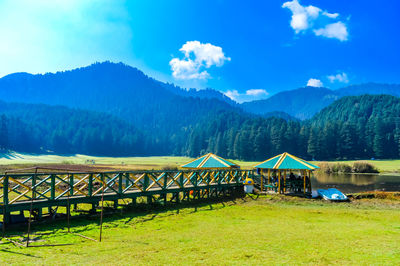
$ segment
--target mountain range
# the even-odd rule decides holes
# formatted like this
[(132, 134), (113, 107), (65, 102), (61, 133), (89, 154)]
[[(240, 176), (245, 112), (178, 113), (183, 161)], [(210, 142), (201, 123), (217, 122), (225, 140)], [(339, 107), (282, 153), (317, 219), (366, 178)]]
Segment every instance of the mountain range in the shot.
[[(237, 103), (219, 91), (210, 88), (203, 90), (191, 89), (187, 90), (173, 84), (161, 82), (147, 76), (136, 68), (120, 63), (103, 62), (68, 71), (34, 75), (26, 73), (17, 73), (8, 75), (0, 79), (0, 99), (15, 102), (57, 104), (94, 110), (108, 110), (121, 116), (135, 114), (139, 109), (140, 117), (149, 117), (162, 106), (167, 106), (178, 97), (203, 99), (207, 100), (214, 99), (220, 103), (213, 103), (227, 109), (236, 109), (240, 108), (246, 112), (268, 117), (275, 114), (287, 118), (294, 117), (302, 120), (309, 119), (320, 110), (344, 96), (353, 96), (365, 94), (386, 94), (400, 97), (400, 84), (387, 84), (369, 83), (344, 87), (337, 90), (315, 87), (306, 87), (280, 92), (264, 100), (257, 100), (240, 104)], [(146, 114), (141, 113), (147, 108), (142, 103), (146, 105), (154, 103), (156, 109)], [(135, 100), (135, 105), (130, 104), (131, 99), (145, 99), (147, 103)], [(129, 106), (128, 110), (122, 110), (121, 106)]]
[[(232, 158), (250, 159), (254, 160), (283, 151), (290, 151), (306, 157), (342, 158), (347, 157), (342, 151), (336, 149), (329, 154), (319, 153), (315, 150), (325, 149), (320, 145), (314, 145), (315, 130), (325, 125), (319, 117), (317, 124), (313, 116), (343, 98), (366, 94), (387, 94), (400, 97), (400, 85), (370, 83), (350, 86), (335, 90), (325, 88), (307, 87), (278, 93), (267, 99), (238, 104), (219, 91), (213, 89), (199, 90), (192, 89), (186, 90), (172, 84), (161, 82), (147, 76), (139, 70), (121, 63), (103, 62), (72, 70), (54, 73), (39, 74), (17, 73), (8, 75), (0, 79), (0, 100), (4, 101), (0, 110), (3, 115), (0, 126), (0, 135), (4, 136), (8, 135), (11, 143), (0, 142), (0, 148), (10, 148), (22, 151), (53, 151), (59, 153), (74, 153), (78, 152), (100, 155), (181, 155), (196, 156), (208, 151)], [(15, 137), (19, 132), (32, 133), (29, 145), (21, 145), (21, 140)], [(375, 156), (373, 148), (368, 148), (370, 153), (359, 153), (352, 156)], [(351, 121), (344, 120), (335, 126), (344, 130)], [(388, 127), (388, 137), (394, 139), (394, 127)], [(362, 99), (373, 109), (373, 99)], [(388, 98), (375, 98), (381, 102), (388, 101), (397, 104)], [(340, 117), (341, 109), (335, 109), (336, 114), (330, 117)], [(337, 136), (336, 143), (341, 143), (341, 137), (347, 137), (343, 132), (343, 136)], [(387, 117), (394, 117), (396, 112), (392, 112)], [(394, 150), (390, 156), (397, 155)], [(346, 102), (347, 109), (352, 107)]]
[(244, 111), (256, 114), (265, 114), (274, 111), (280, 111), (302, 120), (309, 119), (322, 109), (337, 100), (345, 96), (354, 96), (366, 94), (376, 95), (383, 94), (396, 96), (400, 96), (400, 85), (396, 84), (389, 84), (367, 83), (365, 84), (353, 85), (336, 90), (331, 90), (326, 88), (314, 87), (306, 87), (293, 90), (280, 92), (267, 99), (254, 101), (250, 102), (246, 102), (241, 105)]

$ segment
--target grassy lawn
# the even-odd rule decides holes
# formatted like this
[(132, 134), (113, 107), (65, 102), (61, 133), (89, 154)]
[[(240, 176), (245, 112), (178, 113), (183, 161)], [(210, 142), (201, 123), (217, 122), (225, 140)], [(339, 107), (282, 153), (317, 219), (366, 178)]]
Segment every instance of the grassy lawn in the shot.
[[(301, 264), (375, 264), (400, 265), (400, 199), (359, 199), (350, 203), (334, 204), (318, 200), (311, 200), (279, 196), (262, 196), (255, 200), (249, 198), (221, 203), (203, 203), (196, 205), (161, 211), (131, 212), (110, 216), (105, 219), (103, 242), (94, 242), (66, 233), (65, 220), (48, 225), (37, 225), (33, 228), (39, 241), (33, 244), (54, 243), (73, 243), (67, 246), (28, 248), (16, 247), (8, 243), (0, 245), (0, 262), (19, 264), (145, 264), (162, 264), (179, 265), (183, 264), (212, 265)], [(72, 230), (94, 238), (98, 237), (98, 217), (74, 218)]]
[[(68, 166), (75, 165), (82, 165), (86, 167), (97, 168), (100, 170), (112, 170), (119, 169), (117, 170), (153, 169), (157, 169), (179, 167), (193, 159), (188, 157), (170, 156), (129, 157), (101, 157), (82, 155), (60, 156), (62, 155), (35, 155), (27, 154), (13, 153), (10, 155), (6, 155), (0, 156), (0, 165), (2, 169), (11, 169), (27, 167), (39, 165), (62, 167), (68, 168)], [(231, 161), (238, 164), (243, 168), (250, 168), (258, 162), (246, 162), (235, 160)]]

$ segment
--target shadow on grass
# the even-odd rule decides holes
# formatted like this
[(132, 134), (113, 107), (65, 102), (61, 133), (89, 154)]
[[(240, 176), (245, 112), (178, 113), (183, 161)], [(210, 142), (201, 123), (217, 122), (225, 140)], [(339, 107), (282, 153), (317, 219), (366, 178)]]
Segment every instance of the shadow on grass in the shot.
[(28, 254), (20, 252), (13, 251), (6, 249), (0, 249), (0, 252), (4, 252), (9, 253), (16, 255), (21, 255), (29, 257), (37, 258), (41, 258), (43, 257), (32, 255), (33, 254)]
[[(158, 217), (166, 217), (180, 214), (181, 210), (194, 209), (184, 214), (191, 214), (199, 211), (211, 211), (229, 206), (237, 204), (236, 200), (240, 199), (244, 200), (242, 195), (237, 196), (228, 196), (216, 198), (196, 199), (192, 199), (189, 201), (182, 201), (178, 203), (169, 202), (165, 205), (160, 203), (141, 203), (121, 205), (118, 208), (104, 207), (103, 212), (103, 231), (110, 228), (114, 228), (119, 226), (134, 225), (151, 221)], [(32, 242), (45, 240), (61, 234), (68, 234), (68, 227), (67, 216), (64, 214), (55, 219), (48, 218), (31, 223), (31, 233), (32, 235), (30, 239)], [(70, 230), (72, 234), (77, 233), (84, 234), (89, 230), (91, 235), (99, 233), (100, 217), (100, 212), (92, 213), (79, 211), (73, 212), (70, 218)], [(13, 225), (8, 227), (5, 233), (6, 236), (22, 239), (22, 241), (26, 241), (27, 227), (27, 223)], [(127, 221), (120, 221), (125, 219)]]

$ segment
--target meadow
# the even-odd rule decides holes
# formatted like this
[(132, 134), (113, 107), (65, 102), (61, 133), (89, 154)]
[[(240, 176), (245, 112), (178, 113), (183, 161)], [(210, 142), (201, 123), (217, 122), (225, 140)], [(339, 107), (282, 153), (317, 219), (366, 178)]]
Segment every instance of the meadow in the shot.
[[(392, 265), (400, 263), (400, 193), (387, 194), (381, 193), (372, 197), (354, 197), (351, 202), (337, 204), (318, 200), (314, 200), (277, 195), (256, 196), (218, 201), (207, 201), (184, 203), (165, 207), (142, 204), (134, 208), (122, 208), (112, 211), (108, 208), (104, 219), (103, 242), (95, 242), (67, 232), (67, 219), (37, 223), (32, 226), (32, 245), (53, 244), (56, 246), (26, 248), (13, 244), (4, 238), (0, 244), (0, 264), (92, 264), (101, 263), (107, 265), (116, 264), (168, 264), (172, 265), (193, 264), (221, 265), (288, 264), (383, 264)], [(0, 158), (1, 170), (21, 168), (37, 165), (83, 169), (92, 168), (101, 170), (158, 169), (178, 167), (191, 159), (186, 157), (97, 157), (81, 155), (66, 156), (13, 154), (8, 158)], [(95, 239), (99, 238), (99, 214), (89, 214), (76, 211), (71, 218), (71, 231)], [(6, 236), (14, 241), (24, 243), (27, 229), (24, 225), (20, 227), (8, 228)], [(397, 166), (395, 161), (372, 161), (382, 171), (395, 171)], [(256, 162), (233, 161), (245, 168), (251, 168)]]
[[(82, 155), (79, 154), (66, 156), (67, 155), (39, 155), (15, 153), (4, 155), (0, 155), (0, 171), (4, 172), (5, 169), (11, 169), (29, 167), (38, 165), (47, 166), (66, 167), (76, 165), (85, 166), (88, 168), (97, 168), (100, 170), (114, 170), (119, 169), (123, 170), (150, 169), (177, 168), (194, 158), (179, 156), (160, 156), (138, 157), (105, 157)], [(367, 162), (373, 165), (382, 173), (396, 173), (400, 172), (400, 160), (362, 160), (363, 162)], [(250, 169), (259, 162), (232, 160), (230, 160), (245, 169)], [(353, 160), (347, 161), (331, 161), (337, 163), (345, 163), (351, 165), (357, 161)], [(322, 163), (322, 161), (314, 161), (315, 164)]]
[[(337, 204), (316, 200), (312, 200), (274, 195), (240, 198), (221, 202), (205, 202), (177, 205), (168, 209), (143, 209), (136, 211), (122, 211), (109, 215), (105, 218), (102, 242), (94, 242), (66, 232), (66, 220), (33, 226), (35, 241), (32, 245), (49, 244), (72, 244), (64, 246), (25, 248), (13, 245), (4, 239), (0, 247), (0, 264), (98, 264), (109, 265), (113, 264), (158, 265), (164, 264), (175, 265), (189, 264), (202, 265), (242, 265), (275, 264), (322, 264), (395, 265), (400, 263), (400, 197), (396, 196), (388, 199), (356, 199), (348, 203)], [(72, 231), (94, 238), (99, 238), (98, 216), (72, 218)], [(23, 238), (15, 236), (14, 240)]]

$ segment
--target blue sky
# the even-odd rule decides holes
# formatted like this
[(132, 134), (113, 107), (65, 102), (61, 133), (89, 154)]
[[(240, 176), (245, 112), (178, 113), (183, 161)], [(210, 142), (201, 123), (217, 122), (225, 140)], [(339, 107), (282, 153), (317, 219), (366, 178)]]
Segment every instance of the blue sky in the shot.
[(328, 87), (333, 89), (353, 84), (368, 82), (400, 83), (400, 20), (398, 16), (400, 1), (330, 1), (326, 0), (298, 1), (234, 1), (230, 0), (174, 1), (64, 0), (0, 0), (0, 27), (1, 31), (0, 54), (0, 76), (21, 71), (36, 73), (53, 72), (88, 65), (94, 62), (108, 60), (127, 63), (162, 81), (172, 82), (185, 87), (205, 88), (209, 87), (217, 89), (240, 101), (264, 98), (283, 90), (293, 89), (307, 85)]

